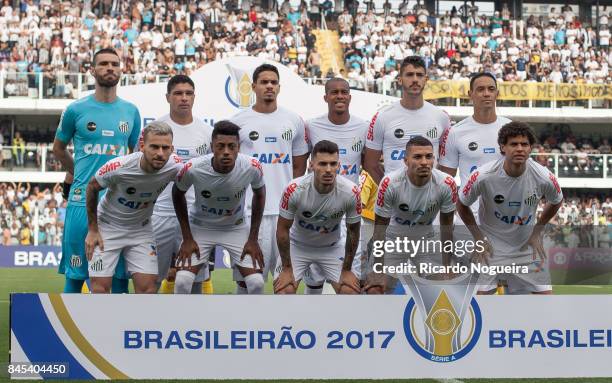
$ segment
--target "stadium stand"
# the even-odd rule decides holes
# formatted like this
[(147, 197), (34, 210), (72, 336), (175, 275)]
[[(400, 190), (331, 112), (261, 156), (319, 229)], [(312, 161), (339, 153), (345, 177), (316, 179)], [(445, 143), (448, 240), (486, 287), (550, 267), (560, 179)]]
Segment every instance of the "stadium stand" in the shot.
[[(52, 2), (48, 0), (15, 2), (5, 0), (0, 10), (0, 64), (4, 96), (36, 96), (41, 88), (46, 97), (76, 97), (77, 88), (93, 89), (94, 80), (88, 73), (94, 51), (103, 47), (113, 47), (119, 51), (125, 64), (125, 84), (139, 84), (182, 73), (188, 74), (210, 61), (226, 57), (250, 55), (282, 62), (304, 78), (345, 76), (355, 88), (381, 92), (392, 87), (401, 58), (417, 53), (426, 59), (431, 80), (464, 79), (470, 73), (486, 70), (492, 72), (502, 81), (536, 81), (540, 82), (601, 84), (610, 83), (609, 14), (604, 10), (599, 19), (599, 30), (579, 20), (569, 6), (557, 13), (553, 7), (548, 15), (515, 20), (506, 6), (489, 17), (471, 6), (466, 18), (455, 8), (440, 15), (430, 15), (422, 4), (410, 9), (407, 0), (393, 8), (388, 0), (377, 9), (374, 2), (367, 2), (360, 8), (342, 9), (343, 2), (302, 1), (296, 9), (286, 0), (279, 4), (269, 1), (264, 8), (248, 0), (238, 3), (234, 0), (186, 2), (112, 1), (80, 2)], [(318, 40), (317, 35), (326, 42), (327, 50), (314, 49)], [(342, 36), (317, 32), (323, 25)], [(329, 55), (325, 59), (333, 63), (321, 63), (322, 55)]]

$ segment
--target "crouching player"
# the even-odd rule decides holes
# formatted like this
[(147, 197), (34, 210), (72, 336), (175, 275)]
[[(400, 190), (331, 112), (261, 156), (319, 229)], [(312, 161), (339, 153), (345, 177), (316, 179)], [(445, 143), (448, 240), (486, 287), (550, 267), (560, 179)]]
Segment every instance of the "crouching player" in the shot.
[[(398, 238), (409, 239), (417, 243), (431, 239), (436, 235), (432, 223), (440, 212), (440, 244), (446, 244), (452, 241), (452, 227), (457, 197), (457, 187), (453, 178), (433, 167), (435, 161), (433, 144), (427, 139), (418, 135), (407, 142), (403, 166), (384, 177), (379, 186), (375, 209), (375, 225), (372, 244), (381, 244), (385, 241), (393, 242)], [(379, 294), (392, 291), (397, 282), (397, 275), (389, 274), (386, 278), (383, 265), (396, 266), (409, 260), (414, 264), (429, 264), (450, 266), (451, 254), (440, 249), (445, 246), (440, 246), (436, 249), (426, 250), (418, 254), (403, 252), (397, 249), (372, 260), (373, 265), (366, 279), (365, 291), (369, 294)]]
[[(311, 173), (294, 180), (287, 186), (281, 199), (276, 235), (282, 266), (281, 274), (275, 275), (274, 290), (276, 294), (294, 294), (305, 272), (312, 265), (319, 265), (326, 280), (330, 281), (336, 292), (342, 293), (355, 294), (360, 292), (359, 280), (351, 270), (354, 258), (359, 242), (361, 214), (361, 205), (359, 187), (344, 177), (337, 177), (336, 173), (340, 166), (338, 145), (330, 141), (322, 140), (314, 146), (311, 159)], [(346, 244), (342, 244), (340, 226), (344, 215), (347, 229)]]
[[(91, 289), (93, 293), (110, 293), (112, 277), (118, 262), (120, 254), (124, 255), (128, 271), (132, 276), (136, 293), (155, 293), (158, 270), (156, 249), (151, 224), (151, 217), (156, 199), (168, 184), (175, 179), (182, 166), (180, 158), (173, 154), (172, 133), (170, 126), (162, 122), (154, 122), (145, 127), (140, 152), (110, 160), (97, 171), (88, 184), (87, 191), (88, 232), (85, 243), (91, 281)], [(108, 189), (99, 204), (98, 195), (102, 189)]]
[[(256, 159), (239, 153), (240, 143), (239, 126), (229, 121), (220, 121), (215, 124), (212, 134), (212, 153), (191, 160), (185, 164), (176, 181), (172, 192), (174, 204), (183, 237), (176, 263), (177, 268), (174, 293), (189, 294), (196, 275), (202, 267), (208, 268), (209, 255), (216, 245), (222, 246), (229, 252), (232, 264), (243, 276), (249, 294), (262, 294), (264, 287), (263, 271), (264, 265), (263, 257), (258, 241), (258, 235), (265, 205), (265, 186), (261, 164)], [(253, 189), (251, 227), (244, 222), (245, 195), (248, 186)], [(195, 193), (195, 201), (188, 213), (185, 193), (193, 185)]]
[[(503, 126), (498, 132), (498, 143), (504, 158), (488, 163), (471, 173), (468, 182), (463, 186), (457, 206), (458, 213), (476, 240), (485, 242), (484, 251), (477, 254), (479, 262), (500, 269), (501, 273), (481, 273), (479, 281), (479, 294), (491, 294), (495, 292), (498, 280), (507, 280), (510, 294), (526, 293), (547, 294), (552, 293), (550, 274), (545, 262), (546, 255), (544, 250), (542, 237), (545, 225), (554, 217), (562, 204), (563, 196), (556, 178), (548, 169), (529, 158), (536, 136), (528, 125), (520, 122), (511, 122)], [(479, 216), (480, 226), (476, 224), (470, 205), (474, 204), (478, 200), (480, 201)], [(546, 198), (546, 204), (536, 223), (536, 215), (539, 202), (542, 198)], [(510, 266), (515, 266), (517, 272), (503, 273)]]

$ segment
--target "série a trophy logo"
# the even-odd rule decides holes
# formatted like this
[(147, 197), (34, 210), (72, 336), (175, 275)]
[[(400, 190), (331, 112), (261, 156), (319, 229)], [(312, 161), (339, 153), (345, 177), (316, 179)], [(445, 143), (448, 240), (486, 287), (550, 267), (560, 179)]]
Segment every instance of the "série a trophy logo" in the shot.
[(249, 71), (226, 64), (229, 75), (225, 83), (225, 94), (227, 99), (234, 107), (243, 109), (251, 107), (255, 102), (255, 95), (252, 90), (252, 83)]
[(403, 324), (405, 335), (411, 347), (421, 356), (431, 361), (443, 363), (452, 362), (462, 358), (472, 350), (479, 339), (482, 328), (482, 317), (479, 306), (473, 296), (475, 291), (477, 276), (470, 274), (463, 275), (452, 281), (433, 281), (411, 275), (401, 275), (400, 280), (406, 290), (411, 291), (412, 297), (408, 303), (404, 312)]

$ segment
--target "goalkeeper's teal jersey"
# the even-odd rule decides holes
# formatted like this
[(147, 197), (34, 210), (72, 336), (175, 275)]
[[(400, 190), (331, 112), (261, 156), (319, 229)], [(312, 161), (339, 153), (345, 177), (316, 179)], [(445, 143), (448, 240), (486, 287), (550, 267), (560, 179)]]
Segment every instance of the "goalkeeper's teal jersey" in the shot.
[(98, 102), (93, 94), (89, 96), (71, 103), (63, 113), (56, 134), (56, 138), (67, 144), (72, 140), (74, 147), (74, 160), (75, 164), (74, 179), (70, 192), (68, 204), (76, 206), (85, 206), (86, 200), (85, 192), (90, 179), (98, 169), (110, 159), (128, 154), (128, 148), (134, 148), (137, 144), (141, 128), (141, 120), (137, 107), (131, 103), (117, 97), (115, 101), (111, 103)]

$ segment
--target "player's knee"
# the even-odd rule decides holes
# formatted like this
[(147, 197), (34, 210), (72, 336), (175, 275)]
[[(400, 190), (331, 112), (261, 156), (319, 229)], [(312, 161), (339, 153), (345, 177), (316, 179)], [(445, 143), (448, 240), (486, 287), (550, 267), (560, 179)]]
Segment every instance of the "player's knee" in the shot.
[(188, 294), (191, 292), (192, 286), (196, 276), (193, 272), (185, 270), (179, 270), (176, 275), (174, 293), (177, 294)]
[(255, 273), (245, 277), (245, 282), (248, 294), (263, 294), (264, 290), (264, 282), (263, 275), (259, 273)]

